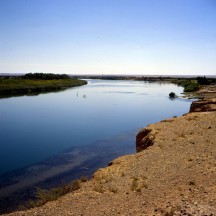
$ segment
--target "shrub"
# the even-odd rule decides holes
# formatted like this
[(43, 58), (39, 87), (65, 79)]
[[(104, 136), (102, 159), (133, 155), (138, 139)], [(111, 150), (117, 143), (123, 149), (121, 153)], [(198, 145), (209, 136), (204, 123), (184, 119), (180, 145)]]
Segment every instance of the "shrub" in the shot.
[(140, 192), (141, 190), (141, 189), (138, 183), (138, 179), (136, 178), (134, 178), (132, 182), (131, 187), (132, 191)]
[(35, 195), (36, 199), (34, 200), (30, 200), (29, 203), (30, 207), (37, 207), (41, 206), (50, 201), (56, 200), (60, 197), (70, 192), (72, 192), (80, 188), (80, 184), (82, 180), (75, 180), (70, 183), (66, 184), (62, 186), (49, 189), (50, 190), (40, 188), (36, 188), (36, 192)]
[(176, 96), (177, 95), (173, 92), (172, 91), (169, 95), (170, 98), (175, 98)]
[(197, 82), (201, 85), (208, 85), (209, 84), (209, 80), (204, 76), (205, 77), (197, 77)]
[(94, 190), (99, 193), (104, 193), (105, 191), (105, 190), (102, 184), (98, 183), (100, 184), (95, 185)]
[(190, 83), (190, 84), (184, 87), (184, 92), (188, 92), (197, 91), (199, 88), (199, 84), (197, 83)]
[(199, 88), (199, 82), (198, 84), (197, 80), (193, 80), (189, 79), (187, 80), (180, 80), (178, 83), (179, 85), (184, 87), (184, 92), (188, 92), (197, 91)]

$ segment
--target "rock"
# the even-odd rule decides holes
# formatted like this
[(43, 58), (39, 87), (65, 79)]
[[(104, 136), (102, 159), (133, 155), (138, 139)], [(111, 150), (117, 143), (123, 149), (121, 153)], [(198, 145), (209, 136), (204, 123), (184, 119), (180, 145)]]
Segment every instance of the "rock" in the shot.
[(216, 99), (210, 99), (208, 100), (201, 100), (192, 102), (191, 106), (190, 107), (190, 112), (203, 112), (216, 111)]
[(144, 150), (148, 147), (152, 145), (153, 145), (155, 136), (151, 133), (153, 129), (145, 128), (143, 129), (139, 132), (138, 133), (136, 137), (136, 151), (139, 152)]

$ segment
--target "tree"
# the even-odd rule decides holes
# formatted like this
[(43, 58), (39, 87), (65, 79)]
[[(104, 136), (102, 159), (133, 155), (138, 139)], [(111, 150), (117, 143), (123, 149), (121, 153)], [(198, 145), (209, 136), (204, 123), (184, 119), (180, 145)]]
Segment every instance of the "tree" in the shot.
[(209, 84), (209, 80), (204, 76), (205, 77), (197, 77), (197, 82), (201, 85), (208, 85)]

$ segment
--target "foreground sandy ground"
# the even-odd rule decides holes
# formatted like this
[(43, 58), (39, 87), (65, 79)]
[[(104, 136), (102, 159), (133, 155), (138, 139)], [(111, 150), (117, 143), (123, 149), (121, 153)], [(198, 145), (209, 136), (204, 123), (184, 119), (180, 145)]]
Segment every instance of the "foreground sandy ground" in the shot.
[[(50, 202), (40, 208), (36, 208), (21, 212), (12, 213), (9, 215), (51, 215), (137, 215), (216, 215), (216, 112), (213, 108), (211, 111), (192, 112), (178, 118), (173, 118), (164, 120), (156, 124), (149, 125), (146, 129), (149, 131), (147, 139), (152, 145), (146, 149), (138, 153), (121, 157), (113, 161), (108, 167), (98, 170), (90, 181), (82, 184), (81, 188), (73, 193), (68, 194), (56, 201)], [(213, 104), (211, 108), (215, 106), (213, 99)]]

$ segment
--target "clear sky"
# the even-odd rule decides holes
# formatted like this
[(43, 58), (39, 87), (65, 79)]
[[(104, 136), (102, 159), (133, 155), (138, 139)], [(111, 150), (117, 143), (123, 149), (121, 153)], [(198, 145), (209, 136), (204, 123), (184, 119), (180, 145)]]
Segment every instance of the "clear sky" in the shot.
[(216, 75), (216, 0), (0, 0), (0, 73), (22, 73), (35, 72), (81, 74), (105, 74), (174, 75)]

